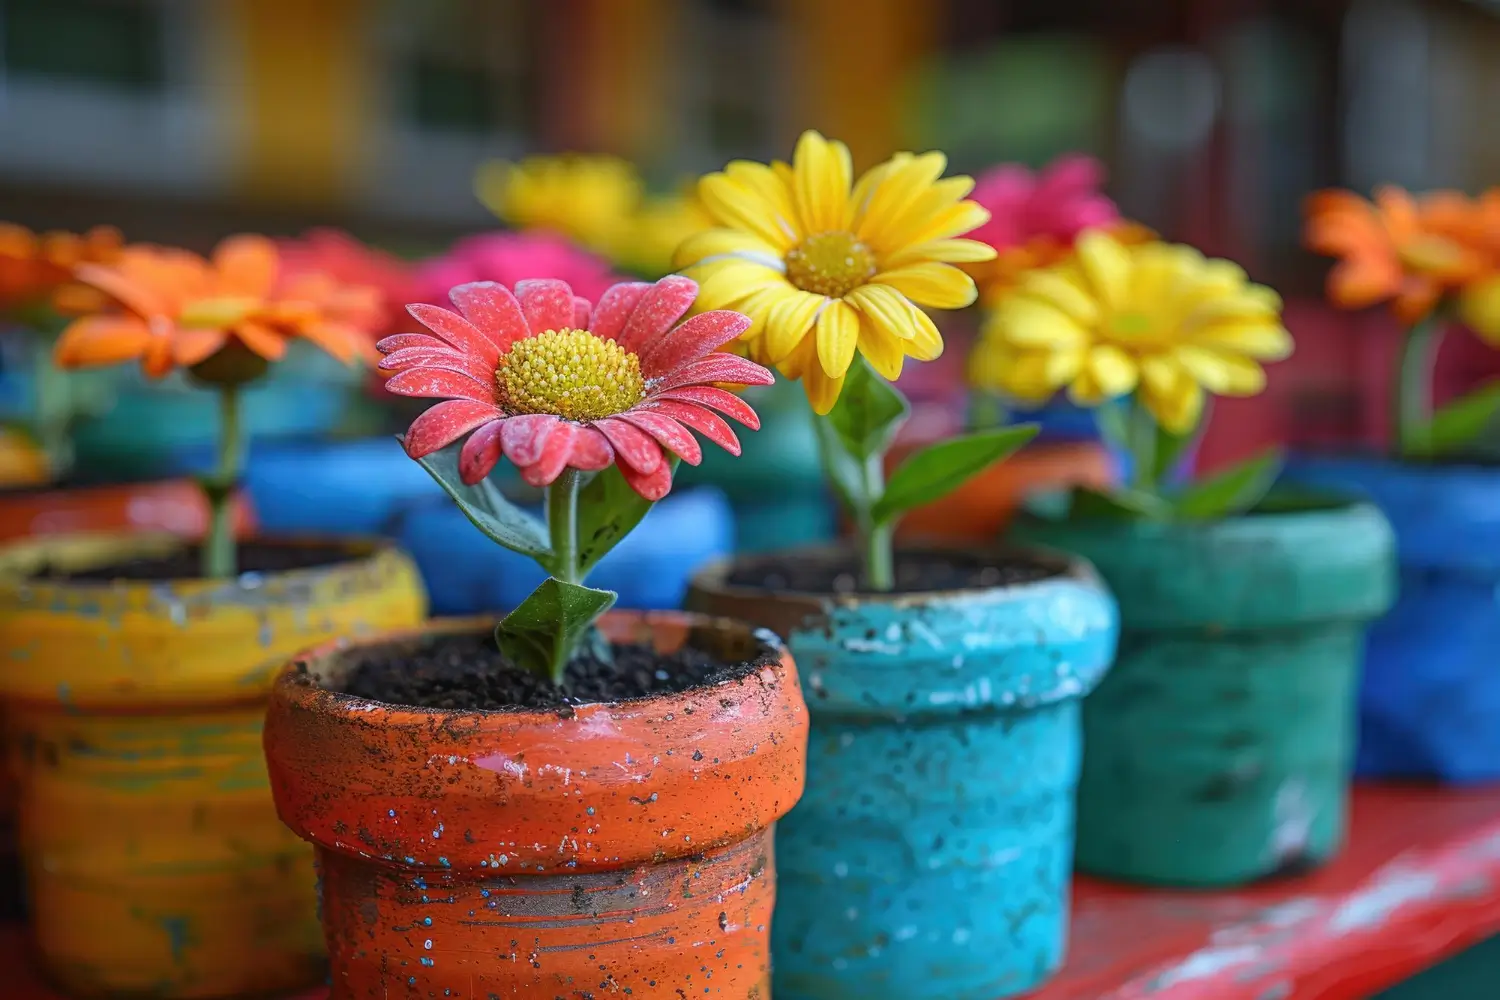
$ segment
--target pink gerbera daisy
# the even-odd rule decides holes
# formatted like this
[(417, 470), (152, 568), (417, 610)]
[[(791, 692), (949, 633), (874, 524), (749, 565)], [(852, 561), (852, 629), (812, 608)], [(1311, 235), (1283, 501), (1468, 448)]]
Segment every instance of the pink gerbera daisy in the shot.
[(1063, 156), (1035, 173), (1018, 164), (1002, 164), (978, 176), (971, 198), (990, 211), (990, 220), (968, 235), (989, 244), (999, 251), (1020, 247), (1040, 238), (1070, 247), (1077, 235), (1085, 229), (1109, 226), (1120, 217), (1114, 203), (1100, 191), (1104, 177), (1103, 166), (1092, 157), (1074, 154)]
[(606, 290), (595, 308), (561, 280), (545, 279), (517, 282), (514, 292), (495, 282), (474, 282), (453, 288), (449, 297), (459, 312), (428, 304), (411, 304), (407, 310), (432, 333), (402, 333), (380, 341), (381, 368), (395, 372), (385, 386), (396, 394), (446, 399), (414, 420), (404, 441), (408, 454), (418, 459), (470, 434), (460, 453), (459, 472), (465, 483), (478, 483), (506, 456), (532, 486), (550, 486), (566, 468), (597, 472), (615, 462), (632, 488), (647, 500), (659, 500), (671, 490), (671, 466), (663, 448), (693, 465), (702, 461), (701, 447), (687, 427), (738, 456), (739, 440), (719, 412), (755, 430), (760, 421), (748, 404), (715, 383), (754, 385), (772, 383), (770, 371), (746, 359), (717, 351), (749, 327), (750, 318), (727, 309), (704, 312), (674, 326), (696, 300), (697, 283), (681, 276), (668, 276), (655, 283), (620, 283)]

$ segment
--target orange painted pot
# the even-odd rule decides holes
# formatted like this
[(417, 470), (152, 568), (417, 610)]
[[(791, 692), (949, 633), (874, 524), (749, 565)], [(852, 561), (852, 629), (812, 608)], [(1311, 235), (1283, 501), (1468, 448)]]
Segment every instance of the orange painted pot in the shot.
[[(186, 479), (129, 484), (107, 485), (59, 489), (0, 490), (0, 542), (31, 536), (90, 532), (155, 531), (190, 537), (203, 536), (209, 524), (209, 508), (199, 486)], [(241, 501), (236, 515), (240, 531), (249, 528), (251, 520), (247, 505)]]
[(415, 566), (396, 550), (370, 544), (350, 544), (348, 561), (313, 569), (243, 576), (234, 581), (102, 582), (28, 580), (41, 567), (86, 568), (169, 551), (181, 541), (159, 535), (36, 538), (0, 548), (0, 682), (9, 728), (6, 754), (18, 787), (20, 848), (35, 946), (49, 977), (77, 996), (148, 994), (155, 997), (214, 997), (288, 990), (317, 983), (324, 972), (310, 852), (276, 820), (260, 743), (267, 693), (276, 672), (296, 650), (333, 637), (419, 623), (426, 608)]
[[(283, 821), (316, 846), (321, 875), (323, 923), (331, 962), (332, 1000), (437, 997), (447, 1000), (627, 996), (643, 1000), (709, 997), (735, 1000), (769, 997), (769, 927), (774, 900), (773, 825), (802, 795), (809, 723), (793, 663), (779, 639), (740, 623), (676, 613), (615, 612), (601, 626), (613, 641), (649, 642), (665, 652), (689, 643), (730, 661), (758, 664), (740, 678), (637, 701), (582, 706), (571, 712), (449, 711), (393, 707), (336, 692), (351, 663), (348, 644), (330, 644), (300, 657), (274, 686), (264, 739), (277, 806)], [(373, 641), (415, 646), (434, 634), (488, 630), (490, 622), (457, 621)]]
[[(1033, 492), (1076, 486), (1104, 488), (1112, 484), (1115, 477), (1114, 463), (1105, 446), (1093, 441), (1038, 442), (984, 471), (942, 499), (910, 511), (897, 528), (897, 539), (957, 542), (993, 542), (1001, 534), (1027, 496)], [(887, 471), (893, 470), (916, 446), (892, 450)]]

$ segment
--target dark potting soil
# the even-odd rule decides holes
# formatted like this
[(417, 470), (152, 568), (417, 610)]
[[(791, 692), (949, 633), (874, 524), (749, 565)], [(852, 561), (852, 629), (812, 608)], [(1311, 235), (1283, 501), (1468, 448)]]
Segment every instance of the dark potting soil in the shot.
[[(910, 594), (1017, 586), (1060, 575), (1059, 568), (1022, 554), (1007, 554), (998, 559), (991, 555), (950, 551), (898, 551), (895, 558), (895, 594)], [(862, 594), (871, 592), (861, 585), (859, 565), (852, 553), (833, 558), (826, 555), (802, 556), (772, 556), (741, 561), (731, 572), (727, 581), (730, 585), (777, 591), (822, 594)]]
[[(168, 581), (201, 578), (201, 558), (199, 545), (189, 545), (165, 555), (135, 558), (116, 563), (77, 570), (50, 566), (40, 568), (32, 575), (33, 579), (53, 582)], [(240, 543), (238, 547), (239, 573), (274, 573), (324, 567), (350, 561), (356, 557), (347, 546), (328, 544), (292, 544), (253, 541)]]
[(356, 653), (341, 691), (354, 696), (390, 704), (448, 710), (567, 709), (578, 705), (624, 701), (678, 692), (745, 676), (773, 661), (772, 653), (748, 662), (727, 663), (702, 650), (687, 646), (666, 655), (645, 644), (612, 645), (612, 663), (585, 649), (567, 668), (563, 687), (516, 666), (499, 650), (491, 635), (462, 634), (432, 637), (416, 647), (373, 647)]

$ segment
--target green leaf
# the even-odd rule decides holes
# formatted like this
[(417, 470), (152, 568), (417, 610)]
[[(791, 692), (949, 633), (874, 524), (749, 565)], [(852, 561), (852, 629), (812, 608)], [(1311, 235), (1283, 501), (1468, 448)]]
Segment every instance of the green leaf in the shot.
[(1176, 515), (1185, 519), (1214, 519), (1247, 511), (1252, 508), (1266, 495), (1281, 471), (1283, 457), (1279, 449), (1273, 448), (1210, 478), (1194, 484), (1177, 497), (1173, 505)]
[(856, 356), (848, 371), (839, 399), (826, 419), (835, 431), (844, 451), (860, 462), (871, 457), (884, 455), (911, 411), (907, 400), (894, 386), (874, 372), (862, 357)]
[(818, 442), (819, 458), (827, 480), (846, 509), (859, 519), (869, 511), (873, 501), (869, 497), (862, 464), (845, 450), (836, 431), (826, 417), (815, 417), (813, 423)]
[[(1181, 435), (1173, 433), (1157, 425), (1155, 446), (1153, 452), (1153, 466), (1151, 482), (1165, 485), (1174, 472), (1186, 450), (1194, 443), (1198, 436), (1197, 430)], [(1205, 421), (1199, 421), (1198, 429), (1204, 426)]]
[[(594, 476), (579, 492), (577, 509), (578, 551), (578, 574), (584, 576), (637, 525), (653, 506), (652, 502), (644, 499), (629, 486), (617, 466), (611, 465)], [(671, 459), (674, 474), (678, 460), (674, 455)]]
[(1451, 456), (1462, 451), (1489, 428), (1500, 414), (1500, 381), (1493, 381), (1437, 409), (1430, 421), (1419, 457), (1436, 457)]
[(473, 486), (463, 483), (458, 472), (459, 444), (416, 460), (456, 503), (465, 516), (488, 537), (505, 547), (544, 563), (552, 556), (547, 528), (540, 520), (507, 500), (496, 486), (487, 479)]
[(873, 507), (872, 518), (877, 525), (887, 523), (909, 510), (945, 496), (991, 465), (1009, 456), (1033, 438), (1039, 430), (1038, 425), (1028, 424), (1001, 428), (958, 436), (926, 447), (909, 456), (894, 472), (887, 483), (884, 494)]
[(1123, 487), (1107, 492), (1103, 492), (1085, 487), (1077, 487), (1073, 493), (1069, 516), (1084, 519), (1130, 520), (1138, 519), (1167, 520), (1172, 516), (1173, 509), (1171, 504), (1155, 494)]
[(573, 584), (549, 577), (496, 627), (495, 638), (498, 646), (516, 665), (560, 685), (567, 665), (580, 643), (590, 632), (594, 624), (616, 601), (617, 595), (613, 592)]

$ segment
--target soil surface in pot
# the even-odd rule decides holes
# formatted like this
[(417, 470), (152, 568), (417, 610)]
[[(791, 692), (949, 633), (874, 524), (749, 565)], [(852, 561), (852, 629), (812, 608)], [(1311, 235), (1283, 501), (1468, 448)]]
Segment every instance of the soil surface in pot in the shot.
[[(1058, 567), (1017, 552), (1000, 556), (954, 551), (897, 551), (895, 558), (895, 586), (892, 593), (909, 594), (1005, 587), (1031, 583), (1060, 575)], [(859, 594), (872, 593), (861, 587), (859, 564), (852, 552), (836, 556), (789, 554), (747, 559), (736, 565), (727, 579), (730, 585), (764, 590), (818, 594)]]
[[(80, 570), (51, 566), (43, 567), (33, 574), (32, 579), (53, 582), (105, 582), (117, 580), (142, 581), (170, 581), (202, 578), (200, 546), (192, 545), (165, 555), (136, 558)], [(238, 545), (238, 573), (274, 573), (324, 567), (352, 561), (357, 557), (348, 547), (334, 544), (289, 544), (272, 542), (250, 541)]]
[(447, 710), (559, 710), (570, 713), (572, 706), (625, 701), (673, 693), (743, 677), (776, 661), (772, 653), (747, 662), (726, 662), (708, 652), (688, 646), (666, 654), (644, 644), (612, 644), (612, 662), (587, 649), (568, 666), (561, 689), (546, 679), (517, 667), (500, 651), (490, 635), (439, 635), (417, 647), (371, 647), (357, 652), (341, 690), (350, 695), (391, 704)]

